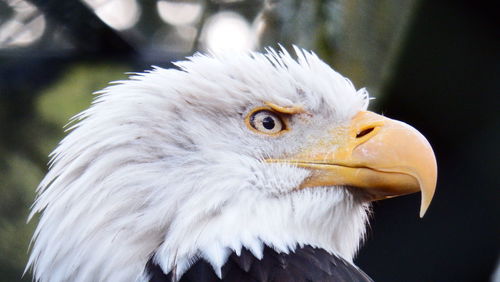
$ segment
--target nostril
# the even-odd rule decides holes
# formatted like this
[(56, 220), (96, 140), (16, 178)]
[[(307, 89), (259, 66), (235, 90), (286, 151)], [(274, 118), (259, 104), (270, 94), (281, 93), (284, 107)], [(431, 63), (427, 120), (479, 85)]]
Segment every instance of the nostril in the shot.
[(374, 130), (374, 127), (370, 127), (370, 128), (365, 129), (360, 132), (356, 135), (356, 138), (360, 138), (368, 134)]

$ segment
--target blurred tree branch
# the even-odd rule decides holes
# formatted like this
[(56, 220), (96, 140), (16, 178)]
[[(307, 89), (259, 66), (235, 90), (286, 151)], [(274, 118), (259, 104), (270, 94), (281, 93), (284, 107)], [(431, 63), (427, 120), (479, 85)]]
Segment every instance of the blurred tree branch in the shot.
[(45, 14), (48, 19), (64, 27), (70, 37), (80, 56), (87, 54), (91, 54), (103, 56), (117, 56), (130, 55), (135, 52), (134, 48), (114, 30), (103, 22), (89, 7), (85, 6), (82, 1), (76, 0), (66, 0), (62, 1), (56, 0), (28, 0), (32, 3)]

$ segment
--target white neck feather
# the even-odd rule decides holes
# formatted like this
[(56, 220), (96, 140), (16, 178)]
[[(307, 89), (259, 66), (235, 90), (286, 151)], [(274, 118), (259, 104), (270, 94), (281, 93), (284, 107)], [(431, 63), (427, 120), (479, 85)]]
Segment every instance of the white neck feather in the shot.
[(324, 249), (345, 259), (351, 261), (364, 235), (366, 226), (368, 204), (356, 201), (349, 192), (343, 188), (324, 187), (311, 189), (280, 195), (276, 197), (267, 197), (255, 198), (250, 195), (243, 195), (237, 200), (228, 204), (222, 208), (223, 213), (216, 211), (212, 214), (208, 214), (196, 224), (191, 224), (187, 221), (174, 222), (176, 228), (166, 234), (164, 242), (156, 253), (154, 260), (165, 272), (169, 272), (175, 266), (176, 274), (180, 276), (198, 259), (204, 259), (212, 265), (216, 273), (220, 276), (222, 267), (232, 252), (239, 254), (242, 247), (251, 251), (255, 257), (261, 259), (264, 245), (270, 246), (279, 252), (288, 253), (294, 251), (297, 246), (309, 245)]

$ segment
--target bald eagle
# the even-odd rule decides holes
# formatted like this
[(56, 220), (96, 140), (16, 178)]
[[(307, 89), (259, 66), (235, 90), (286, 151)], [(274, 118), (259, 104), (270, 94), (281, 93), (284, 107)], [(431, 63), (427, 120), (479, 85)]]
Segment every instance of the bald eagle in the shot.
[(38, 195), (30, 214), (42, 213), (34, 235), (28, 265), (37, 281), (371, 281), (369, 277), (353, 264), (353, 258), (364, 238), (371, 201), (422, 191), (421, 217), (429, 205), (434, 193), (437, 172), (435, 157), (427, 140), (409, 125), (367, 111), (369, 96), (365, 89), (356, 90), (349, 80), (333, 70), (313, 53), (295, 47), (295, 56), (285, 50), (216, 55), (197, 55), (176, 63), (177, 69), (155, 68), (150, 72), (136, 74), (101, 91), (91, 107), (75, 117), (71, 131), (53, 152), (49, 171), (38, 188)]

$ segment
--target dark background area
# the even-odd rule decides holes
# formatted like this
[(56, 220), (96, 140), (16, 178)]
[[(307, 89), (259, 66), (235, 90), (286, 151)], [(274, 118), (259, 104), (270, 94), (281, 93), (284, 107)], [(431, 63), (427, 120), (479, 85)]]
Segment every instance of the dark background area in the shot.
[(386, 96), (376, 105), (377, 110), (391, 117), (408, 122), (420, 130), (432, 143), (438, 162), (438, 181), (436, 193), (432, 204), (423, 220), (416, 217), (419, 195), (414, 195), (377, 203), (369, 237), (357, 260), (358, 265), (377, 281), (489, 281), (497, 263), (500, 247), (500, 183), (499, 179), (500, 141), (500, 93), (499, 89), (500, 59), (499, 15), (493, 3), (466, 1), (428, 1), (423, 1), (417, 13), (397, 64), (393, 81), (387, 88)]
[[(500, 171), (498, 146), (500, 142), (500, 17), (494, 1), (415, 1), (411, 18), (391, 63), (390, 77), (378, 86), (365, 78), (359, 68), (340, 67), (342, 73), (352, 78), (358, 88), (366, 84), (374, 89), (377, 98), (371, 108), (390, 117), (407, 122), (422, 132), (432, 144), (437, 157), (439, 172), (435, 198), (424, 218), (418, 218), (420, 195), (412, 195), (376, 203), (367, 240), (355, 262), (376, 281), (500, 281), (492, 279), (500, 254)], [(34, 197), (34, 190), (46, 170), (47, 156), (63, 135), (62, 127), (68, 118), (88, 106), (92, 92), (103, 88), (108, 81), (126, 78), (123, 73), (148, 69), (152, 64), (170, 68), (170, 63), (203, 48), (198, 42), (199, 35), (195, 36), (191, 45), (179, 51), (148, 47), (149, 27), (162, 24), (156, 17), (143, 17), (135, 28), (117, 32), (104, 23), (83, 3), (75, 0), (59, 1), (31, 1), (47, 18), (47, 30), (40, 40), (27, 47), (0, 48), (0, 281), (18, 281), (27, 259), (27, 247), (35, 223), (25, 224), (29, 207)], [(227, 9), (235, 10), (251, 20), (263, 5), (263, 1), (205, 1), (200, 23), (212, 12)], [(336, 60), (341, 54), (342, 41), (325, 37), (308, 46), (336, 68)], [(0, 0), (0, 27), (10, 16), (7, 1)], [(153, 13), (155, 1), (145, 1), (141, 3), (143, 15)], [(288, 1), (296, 4), (295, 8), (301, 13), (300, 1)], [(276, 42), (263, 40), (262, 44), (275, 46)], [(344, 59), (343, 64), (356, 65), (354, 61)], [(273, 20), (276, 11), (264, 15)], [(282, 28), (267, 32), (283, 34)], [(381, 13), (396, 13), (380, 8)], [(317, 3), (343, 1), (310, 1)], [(287, 43), (296, 39), (286, 37)], [(368, 49), (372, 41), (366, 41)], [(375, 72), (366, 66), (367, 72)], [(325, 21), (321, 16), (316, 21)]]

